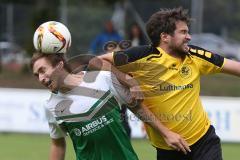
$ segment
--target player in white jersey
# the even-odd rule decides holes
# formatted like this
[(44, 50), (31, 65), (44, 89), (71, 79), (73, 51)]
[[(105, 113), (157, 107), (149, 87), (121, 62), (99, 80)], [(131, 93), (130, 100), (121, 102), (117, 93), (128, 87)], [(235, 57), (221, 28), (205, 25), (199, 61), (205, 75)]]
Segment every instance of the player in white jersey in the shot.
[(76, 155), (76, 160), (119, 160), (134, 160), (138, 159), (137, 156), (132, 147), (129, 139), (122, 125), (119, 110), (120, 112), (120, 103), (125, 103), (133, 107), (129, 108), (142, 119), (147, 118), (149, 124), (160, 131), (161, 126), (156, 120), (154, 116), (147, 108), (140, 105), (136, 106), (131, 104), (135, 101), (131, 96), (128, 89), (122, 86), (112, 74), (106, 71), (96, 72), (97, 71), (80, 72), (77, 74), (70, 74), (71, 70), (68, 66), (62, 54), (51, 54), (37, 53), (33, 55), (31, 62), (31, 67), (35, 76), (38, 78), (39, 82), (52, 91), (51, 96), (46, 105), (50, 130), (50, 134), (52, 141), (50, 155), (50, 160), (59, 160), (64, 159), (65, 150), (66, 148), (65, 137), (68, 133), (72, 140)]

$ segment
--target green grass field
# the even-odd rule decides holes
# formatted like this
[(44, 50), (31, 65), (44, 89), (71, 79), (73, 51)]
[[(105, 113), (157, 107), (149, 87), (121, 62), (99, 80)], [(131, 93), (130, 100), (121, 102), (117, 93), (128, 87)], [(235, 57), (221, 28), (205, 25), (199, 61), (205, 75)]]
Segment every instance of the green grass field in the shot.
[[(50, 140), (48, 135), (21, 134), (0, 134), (0, 143), (1, 147), (0, 152), (0, 159), (3, 160), (44, 160), (48, 159), (49, 149), (49, 144)], [(154, 149), (149, 143), (147, 140), (137, 139), (135, 139), (131, 141), (134, 147), (134, 148), (138, 155), (140, 159), (141, 160), (154, 160), (156, 155), (156, 153)], [(240, 156), (240, 144), (223, 144), (222, 147), (224, 160), (238, 160)], [(74, 152), (70, 141), (68, 138), (68, 145), (67, 149), (66, 160), (74, 160), (75, 158)]]

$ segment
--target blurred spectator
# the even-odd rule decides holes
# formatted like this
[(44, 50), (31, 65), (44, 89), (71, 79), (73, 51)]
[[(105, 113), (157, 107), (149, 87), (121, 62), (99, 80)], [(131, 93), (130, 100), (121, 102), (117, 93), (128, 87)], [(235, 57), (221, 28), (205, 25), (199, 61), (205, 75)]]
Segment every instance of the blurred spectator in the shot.
[(140, 28), (137, 24), (133, 24), (130, 29), (130, 31), (128, 35), (128, 39), (131, 40), (132, 44), (132, 46), (145, 45), (146, 43), (145, 37), (144, 37), (143, 33)]
[(105, 22), (104, 27), (104, 31), (98, 35), (96, 37), (92, 42), (90, 48), (90, 52), (95, 54), (97, 55), (103, 52), (103, 47), (106, 42), (111, 41), (119, 42), (123, 39), (114, 28), (112, 21), (108, 20), (109, 21)]

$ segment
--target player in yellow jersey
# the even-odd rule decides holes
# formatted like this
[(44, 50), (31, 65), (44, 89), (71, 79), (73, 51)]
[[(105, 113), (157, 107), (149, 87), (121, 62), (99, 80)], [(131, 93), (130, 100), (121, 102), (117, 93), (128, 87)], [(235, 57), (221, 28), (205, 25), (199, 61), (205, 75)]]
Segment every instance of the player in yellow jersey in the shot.
[[(219, 55), (198, 47), (189, 45), (191, 38), (188, 27), (190, 20), (187, 11), (181, 8), (175, 8), (173, 9), (162, 9), (151, 16), (146, 25), (147, 33), (151, 40), (152, 44), (147, 46), (134, 47), (124, 51), (115, 52), (104, 54), (94, 59), (90, 62), (90, 66), (99, 67), (98, 59), (100, 58), (102, 63), (107, 65), (107, 61), (115, 65), (118, 69), (112, 68), (120, 81), (126, 81), (122, 72), (130, 74), (139, 81), (143, 92), (145, 96), (143, 103), (153, 112), (168, 130), (163, 131), (161, 135), (157, 133), (154, 129), (147, 125), (146, 126), (147, 133), (152, 145), (157, 149), (157, 160), (222, 160), (222, 155), (221, 146), (219, 137), (216, 135), (214, 127), (210, 123), (207, 113), (204, 110), (199, 96), (200, 90), (200, 76), (220, 72), (240, 76), (240, 63), (232, 60), (227, 59)], [(191, 151), (187, 148), (189, 144)], [(182, 141), (187, 141), (187, 146), (184, 142)]]

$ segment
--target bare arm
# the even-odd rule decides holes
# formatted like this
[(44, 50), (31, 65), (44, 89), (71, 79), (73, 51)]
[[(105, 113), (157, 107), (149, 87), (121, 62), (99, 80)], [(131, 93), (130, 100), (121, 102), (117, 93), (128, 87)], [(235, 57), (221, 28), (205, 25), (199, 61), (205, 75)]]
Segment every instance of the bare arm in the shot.
[(49, 158), (51, 160), (64, 160), (65, 156), (66, 146), (65, 138), (60, 138), (58, 139), (51, 139), (50, 155)]
[(146, 107), (142, 104), (135, 107), (129, 108), (136, 116), (144, 122), (149, 125), (162, 135), (165, 141), (168, 145), (169, 146), (179, 151), (181, 151), (187, 154), (187, 152), (191, 152), (191, 151), (187, 142), (178, 134), (171, 131), (161, 123), (159, 119)]
[(113, 56), (113, 52), (109, 52), (111, 53), (107, 53), (99, 56), (97, 57), (103, 60), (105, 60), (111, 63), (112, 65), (114, 63)]
[(235, 61), (228, 59), (226, 59), (226, 63), (225, 61), (224, 65), (222, 69), (222, 72), (225, 73), (233, 75), (238, 76), (240, 77), (240, 62)]
[[(178, 134), (171, 131), (161, 123), (159, 119), (148, 109), (142, 105), (141, 106), (132, 108), (128, 108), (145, 123), (146, 123), (158, 131), (159, 134), (163, 136), (166, 143), (171, 147), (177, 150), (181, 150), (182, 151), (186, 154), (190, 150), (189, 146), (185, 140)], [(133, 78), (126, 74), (120, 71), (113, 66), (111, 65), (115, 62), (113, 62), (113, 53), (109, 53), (102, 55), (91, 60), (89, 64), (90, 64), (90, 68), (105, 70), (107, 70), (113, 72), (116, 76), (119, 81), (124, 85), (130, 88), (132, 98), (134, 99), (132, 100), (141, 99), (136, 96), (136, 92), (137, 93), (141, 94), (135, 90), (139, 90), (138, 89), (134, 89), (131, 87), (134, 86), (139, 86), (136, 82), (129, 80)], [(131, 88), (135, 91), (135, 95), (133, 94)]]
[(143, 100), (143, 95), (141, 92), (141, 90), (137, 81), (133, 78), (127, 74), (120, 71), (114, 66), (111, 63), (111, 59), (112, 53), (110, 53), (97, 57), (93, 58), (89, 63), (89, 67), (90, 69), (94, 69), (110, 71), (116, 76), (119, 82), (130, 89), (131, 95), (134, 101), (135, 100)]
[[(118, 80), (124, 85), (128, 87), (132, 87), (136, 85), (136, 80), (135, 82), (132, 77), (131, 77), (127, 74), (122, 72), (117, 69), (111, 64), (115, 63), (113, 61), (113, 52), (111, 52), (94, 58), (90, 60), (88, 68), (93, 69), (101, 70), (110, 71), (115, 74)], [(130, 81), (132, 80), (134, 81)]]

